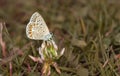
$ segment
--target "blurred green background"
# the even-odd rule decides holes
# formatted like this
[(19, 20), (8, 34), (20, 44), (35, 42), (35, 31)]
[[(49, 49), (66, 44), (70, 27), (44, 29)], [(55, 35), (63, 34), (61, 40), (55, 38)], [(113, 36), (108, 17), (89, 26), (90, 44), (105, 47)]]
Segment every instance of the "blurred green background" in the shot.
[[(7, 58), (3, 58), (2, 53), (1, 46), (0, 49), (0, 58), (4, 60), (0, 62), (0, 64), (2, 64), (0, 67), (0, 75), (3, 76), (9, 76), (9, 64), (8, 64), (11, 60), (12, 64), (12, 72), (13, 76), (38, 76), (40, 75), (41, 65), (32, 61), (28, 56), (28, 55), (39, 56), (37, 49), (40, 45), (41, 41), (37, 41), (28, 39), (26, 35), (26, 26), (32, 14), (37, 11), (41, 14), (45, 21), (49, 29), (54, 35), (54, 39), (60, 49), (64, 47), (66, 48), (64, 55), (60, 58), (57, 62), (60, 67), (61, 71), (62, 72), (60, 76), (119, 76), (120, 72), (120, 61), (119, 57), (120, 49), (120, 1), (118, 0), (0, 0), (0, 21), (5, 23), (5, 25), (3, 29), (3, 40), (6, 44)], [(51, 71), (51, 76), (59, 76), (53, 67)], [(17, 49), (23, 53), (22, 55), (16, 54), (18, 51), (13, 52), (14, 49)], [(28, 70), (28, 68), (29, 67), (32, 69)]]

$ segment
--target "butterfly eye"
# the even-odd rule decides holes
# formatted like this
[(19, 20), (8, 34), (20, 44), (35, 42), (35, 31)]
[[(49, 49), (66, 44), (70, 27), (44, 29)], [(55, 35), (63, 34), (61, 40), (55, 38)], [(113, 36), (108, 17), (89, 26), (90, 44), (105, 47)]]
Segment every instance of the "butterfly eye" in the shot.
[(53, 38), (53, 33), (51, 31), (50, 33)]

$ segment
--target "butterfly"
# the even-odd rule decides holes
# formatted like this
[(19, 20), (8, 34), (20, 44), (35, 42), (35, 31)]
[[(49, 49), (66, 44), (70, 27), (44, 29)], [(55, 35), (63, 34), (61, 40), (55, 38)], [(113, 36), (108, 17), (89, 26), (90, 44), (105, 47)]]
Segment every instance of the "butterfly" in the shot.
[(26, 34), (28, 38), (36, 40), (42, 40), (46, 41), (52, 39), (52, 34), (50, 33), (48, 28), (44, 20), (41, 15), (37, 12), (33, 13), (33, 15), (31, 17), (29, 22), (26, 27)]

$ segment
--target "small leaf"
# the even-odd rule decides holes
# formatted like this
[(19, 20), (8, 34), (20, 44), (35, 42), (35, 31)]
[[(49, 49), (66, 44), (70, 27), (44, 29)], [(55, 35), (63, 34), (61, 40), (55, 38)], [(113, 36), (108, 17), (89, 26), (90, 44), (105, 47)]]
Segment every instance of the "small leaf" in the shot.
[(73, 39), (72, 42), (73, 45), (81, 48), (85, 47), (87, 45), (85, 41), (83, 40)]

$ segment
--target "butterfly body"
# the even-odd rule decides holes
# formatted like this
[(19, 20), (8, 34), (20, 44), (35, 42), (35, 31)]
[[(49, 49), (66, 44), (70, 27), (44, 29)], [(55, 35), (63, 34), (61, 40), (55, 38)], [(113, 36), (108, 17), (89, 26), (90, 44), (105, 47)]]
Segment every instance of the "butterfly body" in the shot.
[(47, 26), (44, 20), (41, 15), (37, 12), (35, 12), (31, 17), (30, 21), (29, 22), (26, 27), (26, 33), (28, 38), (36, 40), (45, 40), (46, 41), (51, 39), (52, 37), (52, 35), (51, 35)]

